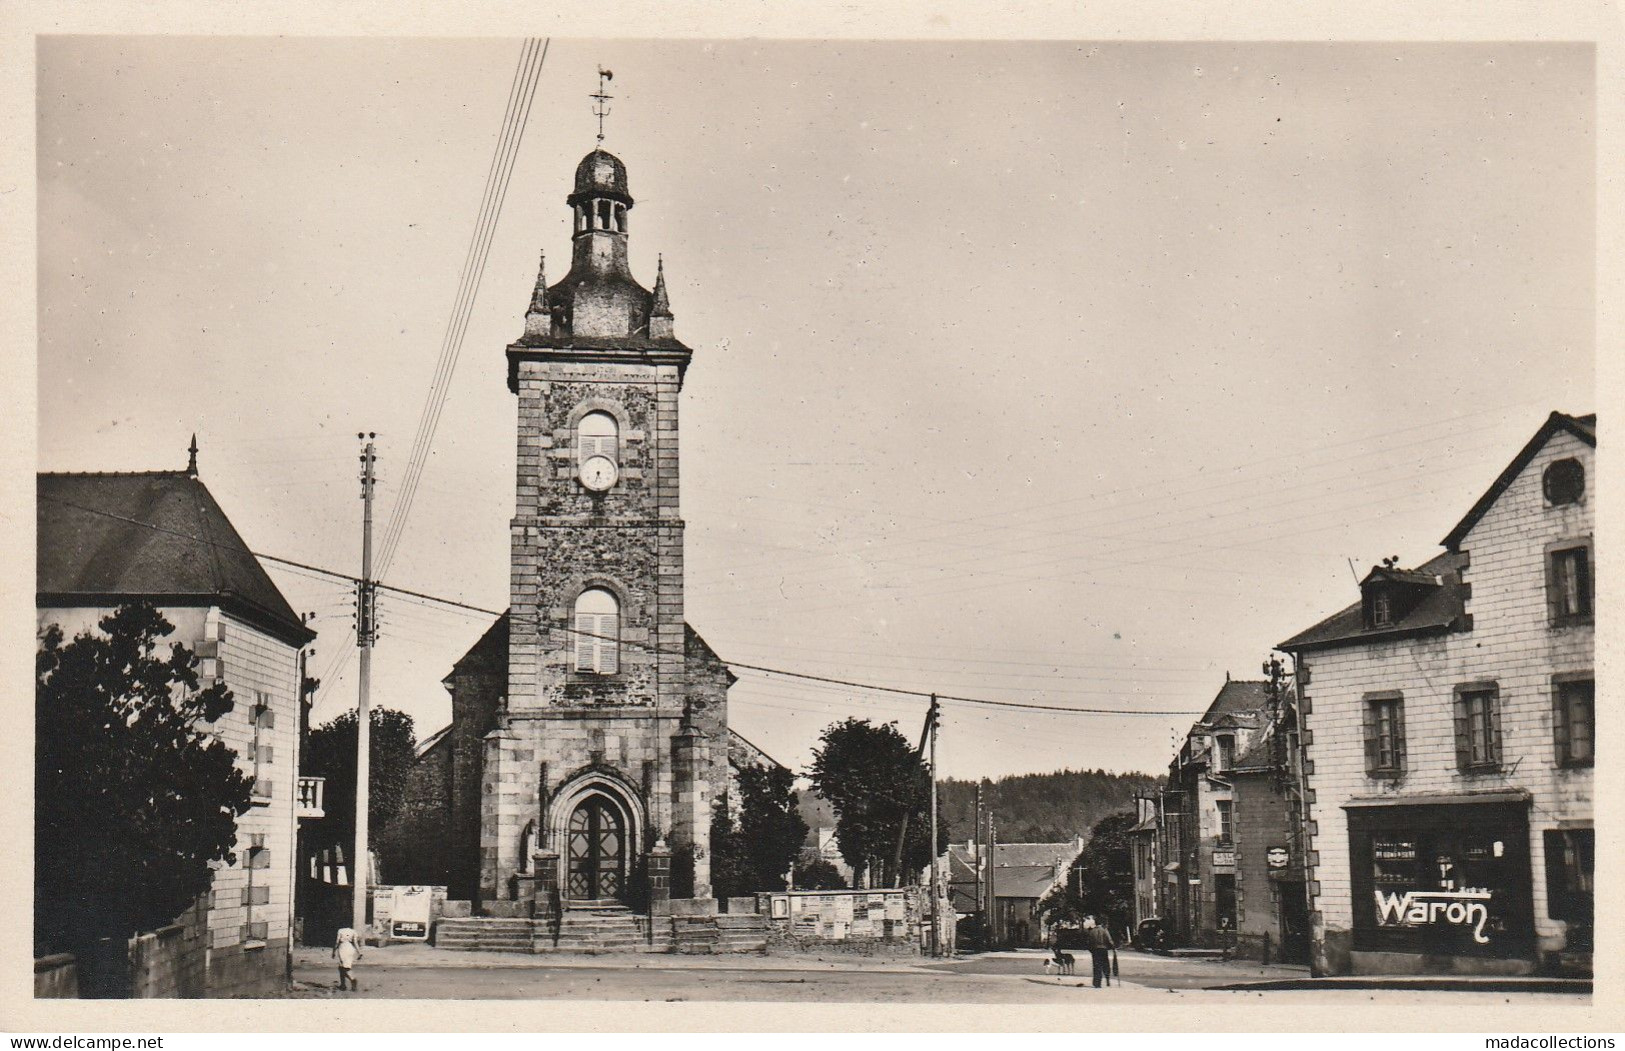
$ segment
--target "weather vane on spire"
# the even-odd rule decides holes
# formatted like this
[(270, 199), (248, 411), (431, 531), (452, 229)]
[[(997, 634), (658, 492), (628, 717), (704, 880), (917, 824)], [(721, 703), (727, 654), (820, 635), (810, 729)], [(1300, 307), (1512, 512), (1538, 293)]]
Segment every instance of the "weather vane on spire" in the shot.
[(597, 141), (601, 144), (604, 139), (604, 117), (608, 115), (610, 111), (606, 104), (612, 97), (606, 93), (607, 82), (613, 79), (613, 72), (600, 67), (598, 71), (599, 81), (599, 88), (597, 93), (590, 96), (596, 100), (593, 111), (598, 119), (598, 128)]

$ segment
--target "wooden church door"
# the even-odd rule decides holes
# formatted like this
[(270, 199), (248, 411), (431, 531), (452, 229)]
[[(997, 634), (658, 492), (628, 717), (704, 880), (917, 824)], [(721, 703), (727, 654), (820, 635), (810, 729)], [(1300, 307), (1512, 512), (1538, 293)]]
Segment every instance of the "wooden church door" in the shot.
[(600, 796), (592, 796), (578, 806), (571, 818), (568, 830), (567, 894), (571, 900), (618, 899), (622, 893), (626, 863), (626, 834), (621, 814), (609, 801)]

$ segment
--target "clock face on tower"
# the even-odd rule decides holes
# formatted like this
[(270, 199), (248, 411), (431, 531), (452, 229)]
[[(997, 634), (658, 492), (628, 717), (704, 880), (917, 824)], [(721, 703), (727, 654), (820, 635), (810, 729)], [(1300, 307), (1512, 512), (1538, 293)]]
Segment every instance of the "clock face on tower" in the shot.
[(585, 487), (595, 492), (605, 492), (617, 482), (618, 470), (614, 461), (602, 455), (596, 455), (590, 457), (580, 464), (579, 477)]

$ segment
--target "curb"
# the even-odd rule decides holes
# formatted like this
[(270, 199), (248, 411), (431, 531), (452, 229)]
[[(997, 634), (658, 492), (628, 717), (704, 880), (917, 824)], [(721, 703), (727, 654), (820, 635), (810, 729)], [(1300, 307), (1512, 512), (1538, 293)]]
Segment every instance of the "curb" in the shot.
[(1367, 977), (1280, 979), (1231, 983), (1206, 987), (1217, 991), (1316, 990), (1344, 989), (1545, 993), (1591, 996), (1594, 983), (1589, 979), (1515, 979), (1448, 977)]

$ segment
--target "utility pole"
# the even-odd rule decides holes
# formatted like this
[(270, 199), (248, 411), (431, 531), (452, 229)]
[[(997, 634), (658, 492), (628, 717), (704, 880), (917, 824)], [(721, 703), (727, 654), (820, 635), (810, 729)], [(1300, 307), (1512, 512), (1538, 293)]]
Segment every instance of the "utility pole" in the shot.
[(975, 808), (972, 827), (974, 851), (973, 859), (975, 864), (976, 884), (976, 909), (985, 922), (984, 882), (983, 869), (984, 854), (982, 850), (983, 833), (982, 800), (982, 784), (978, 781), (975, 792)]
[(987, 817), (987, 838), (988, 842), (987, 861), (987, 914), (989, 918), (988, 930), (991, 949), (999, 945), (999, 916), (997, 907), (995, 861), (996, 855), (996, 828), (991, 797), (990, 793)]
[(359, 684), (357, 729), (358, 735), (356, 777), (355, 836), (352, 864), (352, 927), (360, 938), (365, 939), (370, 873), (369, 831), (370, 727), (370, 687), (371, 651), (375, 634), (375, 590), (372, 578), (372, 542), (375, 448), (372, 440), (377, 435), (370, 433), (357, 437), (366, 441), (361, 455), (363, 516), (362, 574), (357, 586), (357, 645), (359, 649)]
[(937, 765), (937, 748), (939, 704), (933, 693), (928, 719), (929, 728), (930, 812), (929, 816), (930, 830), (931, 917), (932, 925), (931, 947), (934, 956), (941, 956), (941, 917), (937, 827), (938, 822)]

